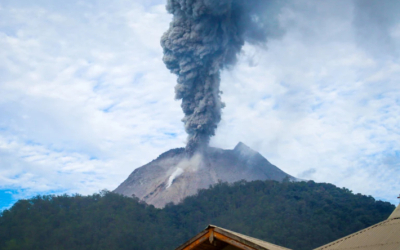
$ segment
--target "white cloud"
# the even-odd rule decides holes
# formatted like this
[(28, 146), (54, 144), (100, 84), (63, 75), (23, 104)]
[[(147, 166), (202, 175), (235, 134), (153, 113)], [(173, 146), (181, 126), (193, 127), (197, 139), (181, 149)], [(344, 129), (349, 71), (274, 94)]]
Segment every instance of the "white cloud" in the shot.
[[(316, 6), (317, 12), (312, 7), (287, 9), (284, 19), (288, 27), (286, 35), (279, 41), (270, 41), (267, 51), (247, 45), (240, 62), (233, 71), (224, 73), (222, 87), (224, 94), (223, 99), (227, 105), (224, 111), (223, 120), (213, 141), (214, 145), (224, 147), (232, 147), (237, 141), (241, 140), (258, 150), (277, 166), (294, 175), (347, 187), (355, 191), (394, 201), (400, 186), (393, 176), (399, 175), (400, 169), (396, 166), (390, 168), (384, 167), (383, 160), (389, 152), (394, 159), (399, 160), (398, 154), (394, 156), (395, 152), (399, 152), (399, 120), (397, 116), (399, 109), (398, 99), (400, 95), (398, 61), (388, 57), (376, 57), (358, 45), (355, 39), (352, 12), (345, 11), (338, 16), (335, 8), (323, 4)], [(352, 10), (349, 6), (343, 10)]]
[[(172, 17), (166, 13), (163, 1), (98, 1), (89, 2), (73, 1), (51, 5), (45, 1), (7, 1), (0, 5), (0, 173), (0, 188), (22, 189), (25, 195), (47, 192), (76, 192), (87, 194), (106, 188), (113, 189), (128, 176), (133, 169), (150, 161), (166, 150), (184, 145), (186, 135), (180, 120), (183, 116), (178, 102), (174, 101), (174, 88), (176, 77), (169, 73), (162, 62), (162, 50), (158, 41)], [(398, 192), (400, 185), (393, 177), (399, 175), (399, 125), (400, 63), (396, 56), (377, 56), (364, 45), (360, 46), (354, 21), (357, 6), (347, 1), (328, 1), (324, 2), (296, 1), (281, 13), (281, 23), (287, 29), (282, 39), (269, 41), (267, 50), (254, 46), (246, 45), (237, 66), (222, 75), (223, 100), (227, 105), (223, 112), (223, 118), (212, 145), (231, 149), (239, 140), (260, 151), (274, 164), (293, 175), (322, 182), (329, 182), (394, 202), (394, 192)], [(395, 49), (397, 44), (398, 23), (387, 28)]]
[(72, 192), (89, 193), (105, 188), (113, 189), (135, 168), (149, 161), (171, 146), (176, 147), (183, 144), (185, 135), (181, 129), (179, 104), (173, 101), (174, 78), (165, 68), (161, 60), (161, 49), (153, 38), (161, 36), (168, 24), (170, 17), (165, 13), (163, 5), (152, 6), (146, 9), (140, 4), (120, 1), (115, 3), (91, 4), (72, 3), (73, 10), (64, 10), (65, 6), (47, 6), (42, 3), (33, 6), (11, 5), (1, 7), (2, 14), (0, 43), (3, 49), (0, 55), (0, 69), (3, 73), (0, 89), (0, 137), (4, 146), (1, 151), (7, 161), (2, 163), (0, 187), (11, 187), (38, 192), (57, 190)]

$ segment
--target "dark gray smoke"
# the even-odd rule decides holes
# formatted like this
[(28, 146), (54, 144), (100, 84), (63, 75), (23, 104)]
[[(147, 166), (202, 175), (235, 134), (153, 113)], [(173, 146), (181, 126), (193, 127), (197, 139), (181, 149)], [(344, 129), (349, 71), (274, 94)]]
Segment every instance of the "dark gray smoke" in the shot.
[(186, 151), (190, 154), (207, 146), (210, 139), (215, 133), (217, 126), (221, 119), (221, 109), (225, 106), (221, 101), (219, 86), (220, 86), (220, 71), (225, 67), (232, 65), (236, 62), (237, 56), (245, 42), (256, 43), (264, 43), (272, 36), (278, 36), (282, 33), (278, 26), (277, 17), (280, 8), (278, 4), (283, 2), (264, 0), (168, 0), (167, 7), (168, 12), (174, 15), (168, 31), (161, 37), (161, 42), (164, 52), (163, 60), (167, 67), (172, 72), (178, 75), (177, 84), (175, 88), (177, 99), (182, 99), (181, 105), (185, 115), (183, 119), (188, 137)]

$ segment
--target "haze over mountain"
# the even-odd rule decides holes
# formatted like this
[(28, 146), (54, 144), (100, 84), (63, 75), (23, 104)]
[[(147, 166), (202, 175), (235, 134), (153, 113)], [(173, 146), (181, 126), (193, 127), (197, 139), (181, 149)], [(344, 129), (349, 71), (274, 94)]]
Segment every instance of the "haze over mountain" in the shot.
[(127, 179), (114, 190), (114, 192), (128, 196), (135, 196), (149, 204), (159, 207), (164, 207), (168, 202), (178, 203), (186, 197), (192, 195), (196, 194), (199, 189), (204, 189), (220, 181), (231, 183), (243, 180), (249, 181), (258, 180), (272, 180), (281, 181), (287, 177), (294, 181), (296, 179), (272, 164), (259, 153), (253, 150), (244, 144), (239, 142), (233, 150), (226, 150), (210, 147), (202, 154), (196, 154), (189, 159), (184, 148), (180, 148), (172, 149), (162, 154), (156, 159), (149, 163), (141, 167), (134, 170)]

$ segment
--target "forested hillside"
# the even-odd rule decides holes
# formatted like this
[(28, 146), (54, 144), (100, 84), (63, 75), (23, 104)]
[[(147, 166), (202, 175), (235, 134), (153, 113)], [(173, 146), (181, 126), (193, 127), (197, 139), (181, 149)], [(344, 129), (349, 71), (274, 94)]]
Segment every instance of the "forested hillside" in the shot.
[(32, 249), (44, 250), (79, 249), (107, 250), (114, 249), (173, 249), (204, 229), (209, 223), (290, 248), (298, 250), (314, 248), (386, 219), (395, 208), (391, 203), (376, 201), (373, 197), (354, 194), (346, 189), (338, 188), (330, 184), (318, 184), (314, 182), (297, 182), (255, 181), (253, 182), (240, 182), (233, 184), (220, 183), (207, 190), (202, 190), (195, 196), (187, 198), (179, 205), (168, 204), (164, 209), (156, 209), (137, 200), (106, 191), (88, 196), (75, 195), (51, 196), (38, 196), (28, 200), (20, 200), (11, 209), (3, 211), (0, 217), (0, 250)]

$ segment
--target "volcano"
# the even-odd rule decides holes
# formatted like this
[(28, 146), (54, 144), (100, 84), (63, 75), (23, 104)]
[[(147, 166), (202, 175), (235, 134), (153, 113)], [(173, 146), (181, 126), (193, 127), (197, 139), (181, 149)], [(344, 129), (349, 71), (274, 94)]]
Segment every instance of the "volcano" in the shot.
[(291, 176), (272, 164), (259, 153), (240, 142), (233, 150), (226, 150), (210, 147), (201, 154), (195, 154), (190, 158), (188, 158), (184, 148), (173, 149), (161, 154), (158, 158), (147, 164), (134, 170), (125, 181), (118, 186), (113, 192), (121, 194), (130, 197), (134, 196), (145, 202), (161, 209), (169, 202), (178, 203), (186, 197), (197, 193), (199, 189), (204, 189), (220, 181), (231, 183), (243, 180), (247, 181), (260, 180), (271, 180), (282, 181), (285, 177), (293, 181), (298, 180)]

